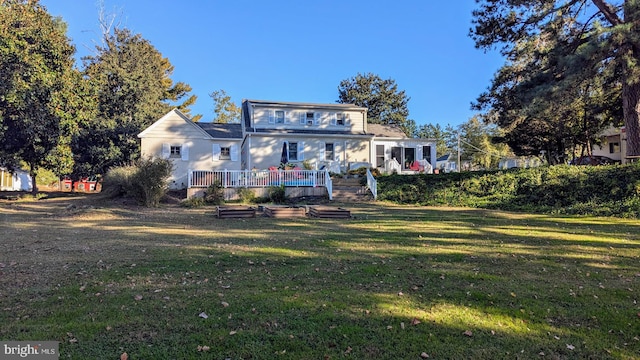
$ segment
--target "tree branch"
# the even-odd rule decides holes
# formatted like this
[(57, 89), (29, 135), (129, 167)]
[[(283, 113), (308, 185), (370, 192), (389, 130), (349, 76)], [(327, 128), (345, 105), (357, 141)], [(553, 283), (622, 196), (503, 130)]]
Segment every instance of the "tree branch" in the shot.
[(622, 19), (618, 15), (616, 10), (614, 6), (604, 0), (592, 0), (593, 2), (603, 14), (606, 19), (614, 26), (620, 25), (624, 23)]

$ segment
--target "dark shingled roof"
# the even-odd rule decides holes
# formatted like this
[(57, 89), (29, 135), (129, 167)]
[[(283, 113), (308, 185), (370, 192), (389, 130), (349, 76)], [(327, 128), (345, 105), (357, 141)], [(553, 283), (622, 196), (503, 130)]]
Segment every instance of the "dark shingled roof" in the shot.
[(241, 124), (234, 123), (230, 124), (222, 123), (200, 122), (194, 123), (199, 126), (211, 136), (214, 138), (235, 139), (242, 139), (243, 136), (242, 131)]

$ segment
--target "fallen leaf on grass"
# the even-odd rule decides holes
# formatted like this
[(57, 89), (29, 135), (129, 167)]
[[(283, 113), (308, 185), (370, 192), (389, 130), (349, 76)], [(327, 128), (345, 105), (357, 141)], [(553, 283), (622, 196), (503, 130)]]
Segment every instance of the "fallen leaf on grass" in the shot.
[(426, 352), (422, 352), (420, 356), (422, 358), (429, 358), (429, 356)]
[(466, 330), (463, 334), (466, 336), (470, 337), (474, 336), (473, 335), (472, 331), (468, 330)]
[(411, 326), (412, 325), (414, 326), (419, 324), (421, 323), (417, 318), (413, 318), (411, 322)]
[(228, 303), (223, 301), (222, 303), (221, 301), (221, 305), (226, 308), (227, 307), (229, 307), (229, 304)]
[(345, 351), (344, 354), (350, 354), (352, 350), (353, 349), (349, 346)]
[(138, 294), (139, 295), (135, 295), (134, 299), (137, 301), (139, 301), (143, 299), (143, 296)]
[(208, 316), (205, 312), (201, 312), (199, 315), (199, 317), (206, 319), (208, 318)]
[(128, 360), (128, 354), (125, 352), (121, 354), (120, 359), (121, 360)]
[(566, 344), (567, 349), (572, 350), (576, 349), (575, 348), (575, 346), (568, 344)]
[(233, 335), (237, 334), (237, 331), (231, 331), (230, 330), (229, 335)]
[(197, 348), (198, 352), (205, 352), (210, 350), (210, 347), (205, 345), (206, 346), (201, 346), (199, 344)]

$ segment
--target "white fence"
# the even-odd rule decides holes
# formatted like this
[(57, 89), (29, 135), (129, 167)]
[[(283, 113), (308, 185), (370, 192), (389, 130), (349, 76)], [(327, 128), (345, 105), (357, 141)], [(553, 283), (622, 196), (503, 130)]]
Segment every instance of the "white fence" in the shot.
[(189, 188), (205, 188), (215, 183), (219, 184), (224, 188), (237, 188), (241, 187), (254, 188), (258, 188), (283, 185), (287, 187), (327, 187), (328, 191), (331, 186), (331, 181), (328, 170), (256, 170), (221, 170), (217, 171), (201, 170), (189, 170)]

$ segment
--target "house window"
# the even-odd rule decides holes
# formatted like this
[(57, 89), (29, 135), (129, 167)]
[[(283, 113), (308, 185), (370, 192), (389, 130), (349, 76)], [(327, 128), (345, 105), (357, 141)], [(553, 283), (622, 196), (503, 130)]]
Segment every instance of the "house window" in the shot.
[(384, 145), (376, 145), (376, 167), (379, 168), (384, 168), (385, 166), (385, 160)]
[(285, 112), (283, 111), (275, 111), (275, 122), (278, 123), (284, 123), (285, 121)]
[(332, 143), (328, 143), (326, 144), (325, 145), (325, 160), (328, 161), (332, 161), (335, 159), (334, 150), (334, 144)]
[(289, 161), (297, 161), (298, 159), (298, 143), (296, 142), (290, 142), (288, 148)]
[(620, 144), (616, 142), (615, 143), (611, 142), (609, 144), (609, 152), (612, 154), (621, 152), (620, 151)]
[(431, 146), (423, 146), (422, 151), (422, 155), (423, 159), (427, 161), (430, 165), (431, 163)]
[(170, 146), (170, 157), (173, 158), (181, 158), (181, 146), (172, 146), (174, 145)]
[(336, 116), (336, 125), (343, 126), (345, 125), (346, 115), (343, 113), (337, 113)]
[(307, 112), (306, 115), (306, 124), (309, 125), (313, 125), (315, 117), (313, 112)]
[(230, 160), (231, 158), (231, 148), (229, 147), (221, 147), (220, 150), (220, 160)]

